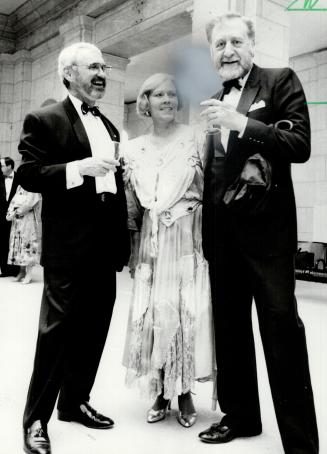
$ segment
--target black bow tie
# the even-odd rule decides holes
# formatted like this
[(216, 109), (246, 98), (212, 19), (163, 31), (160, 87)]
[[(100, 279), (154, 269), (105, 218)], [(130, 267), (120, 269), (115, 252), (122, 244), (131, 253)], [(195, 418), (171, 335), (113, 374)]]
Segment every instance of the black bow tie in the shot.
[(87, 103), (83, 102), (81, 106), (81, 110), (83, 114), (84, 115), (85, 115), (89, 112), (90, 112), (95, 116), (100, 116), (100, 112), (97, 106), (92, 106), (94, 107), (89, 106)]
[(241, 90), (242, 86), (240, 83), (239, 79), (232, 79), (223, 82), (224, 91), (224, 95), (229, 94), (231, 90), (233, 87), (237, 89), (237, 90)]
[(9, 176), (4, 177), (7, 179), (13, 179), (13, 175), (9, 175)]

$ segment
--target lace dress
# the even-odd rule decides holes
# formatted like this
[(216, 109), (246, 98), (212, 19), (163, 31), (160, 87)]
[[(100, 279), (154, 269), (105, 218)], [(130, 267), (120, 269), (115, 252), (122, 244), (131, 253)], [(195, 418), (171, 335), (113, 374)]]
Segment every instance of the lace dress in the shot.
[[(208, 267), (202, 253), (201, 228), (203, 180), (202, 167), (197, 140), (191, 128), (181, 124), (176, 135), (163, 147), (156, 149), (151, 143), (149, 136), (141, 136), (129, 142), (126, 150), (125, 157), (129, 171), (129, 186), (135, 193), (128, 195), (130, 219), (134, 225), (141, 224), (139, 248), (135, 256), (135, 272), (123, 363), (127, 367), (126, 382), (129, 387), (137, 383), (144, 396), (154, 398), (164, 390), (164, 399), (170, 399), (176, 394), (186, 393), (192, 389), (195, 380), (204, 380), (212, 378), (214, 368), (213, 329)], [(138, 202), (143, 209), (143, 220), (138, 223), (135, 217)]]
[[(41, 198), (40, 194), (28, 192), (18, 185), (16, 193), (10, 203), (7, 214), (7, 220), (12, 221), (10, 235), (9, 245), (8, 264), (24, 266), (40, 264), (41, 237), (41, 219), (40, 215), (41, 205)], [(16, 208), (23, 208), (25, 211), (24, 215), (17, 215)]]

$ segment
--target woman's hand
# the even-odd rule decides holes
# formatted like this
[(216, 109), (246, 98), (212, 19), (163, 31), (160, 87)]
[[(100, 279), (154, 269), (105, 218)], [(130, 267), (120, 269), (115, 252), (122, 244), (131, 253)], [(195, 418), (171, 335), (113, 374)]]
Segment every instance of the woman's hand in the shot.
[(132, 170), (129, 164), (128, 160), (124, 159), (122, 163), (123, 175), (123, 181), (125, 186), (129, 183)]
[(28, 208), (21, 207), (17, 207), (15, 211), (16, 215), (20, 217), (24, 216), (29, 210), (30, 212), (30, 209)]

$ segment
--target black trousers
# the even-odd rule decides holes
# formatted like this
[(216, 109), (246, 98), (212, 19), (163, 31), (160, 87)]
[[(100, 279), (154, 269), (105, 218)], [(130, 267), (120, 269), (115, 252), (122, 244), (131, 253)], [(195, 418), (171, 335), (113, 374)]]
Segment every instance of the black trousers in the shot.
[(319, 443), (309, 368), (304, 326), (297, 312), (297, 303), (294, 295), (295, 285), (293, 255), (278, 257), (256, 257), (250, 256), (232, 247), (216, 249), (215, 259), (209, 263), (215, 326), (218, 378), (218, 398), (221, 409), (235, 425), (241, 425), (243, 429), (261, 429), (261, 422), (254, 342), (252, 329), (251, 310), (253, 297), (257, 308), (259, 324), (275, 411), (285, 454), (317, 454)]
[(11, 225), (12, 223), (1, 218), (0, 223), (0, 263), (1, 273), (4, 274), (12, 275), (14, 276), (18, 274), (20, 267), (15, 265), (9, 265), (8, 263), (9, 244)]
[(116, 295), (116, 273), (110, 266), (96, 263), (86, 263), (71, 269), (60, 268), (44, 268), (44, 287), (41, 306), (38, 337), (33, 372), (28, 393), (23, 422), (25, 428), (29, 427), (36, 419), (47, 423), (51, 416), (58, 396), (58, 409), (65, 411), (72, 410), (83, 401), (88, 401), (95, 378), (107, 336)]

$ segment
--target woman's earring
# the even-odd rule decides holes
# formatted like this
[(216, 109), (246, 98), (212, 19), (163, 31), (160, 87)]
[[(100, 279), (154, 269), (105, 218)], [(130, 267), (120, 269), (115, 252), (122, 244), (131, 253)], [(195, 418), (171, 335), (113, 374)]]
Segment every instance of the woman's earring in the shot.
[(151, 117), (151, 113), (148, 109), (145, 113), (145, 114), (147, 117)]

